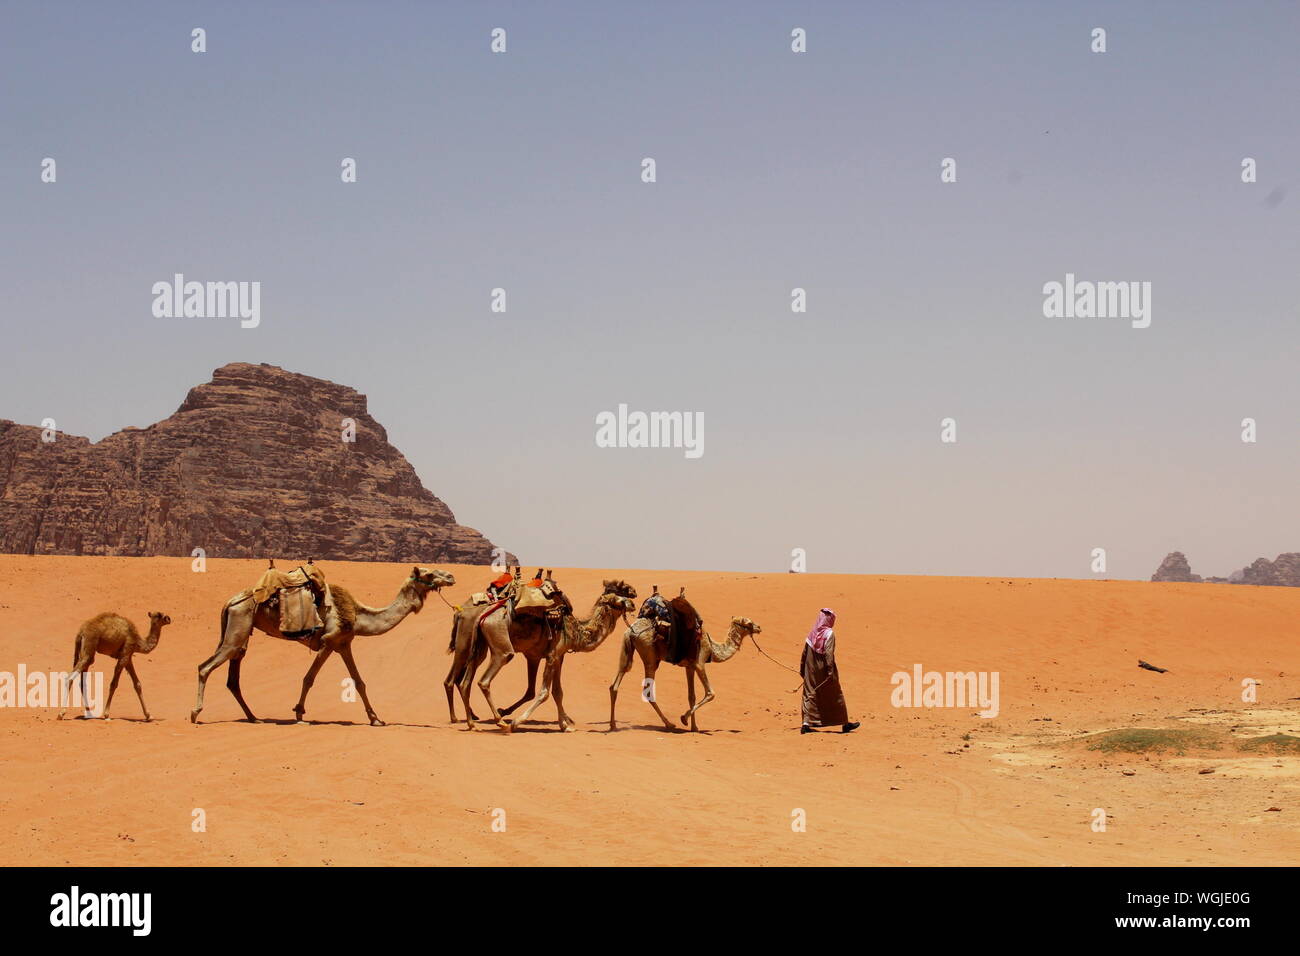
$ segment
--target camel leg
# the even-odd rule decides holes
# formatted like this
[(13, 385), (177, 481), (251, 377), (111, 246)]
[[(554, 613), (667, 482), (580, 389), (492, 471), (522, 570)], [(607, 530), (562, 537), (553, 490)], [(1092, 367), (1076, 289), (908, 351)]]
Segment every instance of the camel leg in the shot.
[[(487, 669), (477, 682), (480, 689), (489, 706), (493, 721), (509, 733), (512, 727), (504, 721), (499, 711), (491, 698), (490, 687), (492, 681), (496, 675), (514, 655), (514, 653), (502, 654), (493, 651), (492, 658), (488, 665)], [(468, 694), (466, 694), (466, 706), (468, 706)]]
[(458, 666), (459, 662), (454, 659), (444, 680), (444, 687), (446, 694), (449, 711), (449, 722), (453, 724), (457, 723), (457, 719), (454, 704), (454, 694), (456, 690), (457, 683), (456, 679)]
[(240, 706), (249, 722), (257, 723), (258, 719), (253, 714), (242, 696), (240, 681), (242, 662), (248, 648), (244, 648), (230, 659), (228, 671), (227, 687)]
[(80, 674), (80, 690), (86, 719), (94, 717), (94, 711), (91, 705), (91, 700), (89, 692), (89, 676), (88, 669), (83, 669)]
[[(454, 694), (459, 690), (462, 679), (468, 670), (471, 680), (466, 682), (466, 687), (472, 687), (472, 676), (477, 670), (486, 655), (486, 647), (476, 643), (473, 649), (473, 660), (471, 665), (467, 661), (468, 653), (458, 648), (455, 657), (444, 682), (448, 702), (450, 723), (455, 724), (457, 720), (454, 708)], [(466, 697), (466, 708), (469, 719), (478, 719), (468, 703), (468, 697)]]
[(90, 717), (90, 711), (86, 695), (86, 669), (88, 665), (78, 661), (74, 668), (67, 676), (64, 683), (62, 701), (62, 709), (56, 719), (63, 720), (71, 701), (71, 688), (74, 680), (78, 680), (81, 691), (82, 702), (86, 716)]
[(483, 657), (483, 650), (474, 639), (473, 634), (467, 639), (462, 639), (460, 631), (461, 627), (471, 627), (470, 623), (462, 620), (458, 613), (453, 624), (453, 660), (444, 681), (449, 711), (449, 719), (452, 724), (457, 723), (454, 705), (454, 697), (471, 656), (476, 660), (472, 669), (476, 670)]
[[(221, 619), (221, 637), (218, 647), (214, 653), (198, 666), (198, 683), (195, 707), (190, 716), (191, 723), (197, 723), (197, 719), (204, 706), (204, 699), (206, 682), (212, 671), (242, 651), (246, 651), (253, 627), (250, 619), (242, 623), (248, 627), (242, 634), (238, 633), (242, 628), (240, 623), (231, 620), (229, 612), (231, 608), (223, 608)], [(246, 716), (252, 721), (256, 720), (245, 705)]]
[(694, 713), (696, 697), (695, 686), (695, 672), (693, 666), (688, 663), (685, 667), (688, 689), (688, 711), (682, 715), (681, 719), (683, 724), (687, 724), (688, 717)]
[(63, 689), (62, 708), (57, 719), (63, 720), (71, 701), (71, 688), (74, 679), (78, 679), (81, 690), (82, 704), (85, 717), (89, 719), (92, 715), (86, 693), (87, 678), (85, 673), (93, 663), (95, 655), (95, 648), (88, 647), (79, 630), (74, 645), (74, 663), (72, 671), (68, 674)]
[[(543, 674), (542, 685), (541, 689), (529, 704), (522, 714), (514, 721), (514, 725), (520, 725), (525, 722), (538, 707), (550, 696), (557, 667), (556, 660), (548, 656)], [(563, 720), (560, 724), (563, 730)]]
[(486, 644), (480, 642), (475, 644), (473, 656), (469, 668), (469, 679), (465, 681), (466, 695), (466, 703), (467, 713), (470, 718), (477, 720), (477, 715), (469, 704), (469, 696), (472, 692), (472, 677), (482, 665), (488, 655), (489, 650)]
[(62, 685), (62, 690), (60, 700), (60, 710), (56, 719), (60, 720), (64, 720), (71, 700), (71, 688), (73, 680), (79, 672), (75, 669), (68, 673), (64, 679)]
[(307, 695), (321, 667), (335, 649), (329, 644), (324, 644), (316, 654), (302, 682), (300, 698), (294, 709), (296, 720), (300, 723), (304, 723), (305, 703)]
[(458, 637), (460, 628), (461, 612), (457, 611), (453, 614), (450, 650), (453, 656), (452, 661), (444, 681), (444, 688), (446, 693), (449, 712), (449, 722), (453, 724), (457, 722), (454, 705), (454, 693), (458, 676), (458, 667), (461, 663)]
[(470, 699), (472, 692), (474, 677), (489, 651), (488, 644), (476, 640), (474, 644), (470, 658), (464, 665), (459, 674), (457, 688), (461, 695), (466, 714), (467, 729), (472, 730), (476, 729), (475, 723), (478, 719), (470, 704)]
[(475, 730), (475, 722), (477, 718), (470, 706), (470, 697), (472, 690), (474, 676), (480, 664), (479, 656), (476, 652), (470, 661), (466, 662), (460, 675), (457, 687), (461, 695), (466, 714), (467, 730)]
[(694, 669), (698, 674), (705, 693), (702, 699), (697, 703), (693, 703), (689, 711), (681, 718), (684, 725), (690, 718), (690, 730), (698, 733), (698, 727), (696, 723), (696, 712), (706, 704), (712, 701), (714, 697), (706, 670), (703, 665), (696, 665)]
[(199, 665), (198, 670), (198, 682), (195, 708), (192, 711), (190, 717), (191, 723), (197, 723), (197, 718), (204, 706), (204, 697), (206, 681), (211, 671), (229, 656), (229, 652), (223, 644), (213, 655)]
[(567, 732), (573, 730), (577, 723), (566, 714), (563, 708), (562, 669), (565, 656), (562, 655), (556, 660), (552, 684), (552, 690), (557, 708), (560, 729)]
[(385, 726), (384, 722), (377, 716), (368, 699), (364, 681), (361, 677), (355, 663), (350, 643), (340, 648), (339, 653), (354, 683), (355, 688), (360, 695), (367, 713), (371, 726)]
[(124, 666), (124, 658), (118, 658), (115, 664), (114, 671), (104, 709), (102, 716), (104, 720), (108, 720), (112, 701), (122, 671)]
[(631, 639), (625, 638), (621, 650), (619, 668), (609, 688), (610, 696), (610, 710), (609, 731), (618, 731), (615, 715), (618, 691), (623, 677), (630, 671), (632, 664), (633, 647)]
[(151, 721), (151, 717), (148, 711), (142, 692), (142, 685), (135, 671), (132, 657), (128, 656), (125, 660), (125, 668), (132, 680), (135, 691), (140, 702), (145, 722)]
[[(652, 645), (648, 648), (638, 646), (638, 650), (643, 662), (645, 679), (654, 680), (659, 662)], [(664, 714), (656, 700), (651, 700), (650, 704), (658, 715), (666, 728), (670, 730), (675, 729), (673, 724)]]
[(540, 660), (527, 659), (527, 689), (521, 698), (501, 711), (502, 716), (508, 716), (526, 701), (533, 699), (536, 692), (536, 679)]

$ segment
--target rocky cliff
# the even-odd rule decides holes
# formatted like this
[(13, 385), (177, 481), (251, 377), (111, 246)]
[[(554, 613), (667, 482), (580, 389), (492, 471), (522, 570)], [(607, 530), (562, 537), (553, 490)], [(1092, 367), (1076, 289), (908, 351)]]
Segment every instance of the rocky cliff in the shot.
[(1259, 585), (1288, 586), (1300, 586), (1300, 553), (1281, 553), (1273, 562), (1261, 557), (1241, 571), (1241, 583)]
[[(423, 486), (411, 465), (388, 440), (384, 428), (369, 415), (365, 396), (348, 387), (269, 366), (240, 363), (216, 369), (211, 382), (193, 388), (173, 416), (143, 429), (127, 428), (96, 443), (60, 432), (52, 442), (43, 442), (41, 429), (0, 420), (0, 552), (31, 554), (186, 555), (201, 547), (209, 557), (267, 557), (488, 564), (494, 546), (477, 531), (458, 525), (448, 507)], [(346, 419), (355, 422), (355, 442), (343, 441)]]
[(1156, 581), (1224, 583), (1234, 583), (1265, 586), (1287, 586), (1300, 587), (1300, 553), (1282, 553), (1273, 562), (1261, 557), (1241, 570), (1235, 571), (1226, 578), (1218, 577), (1203, 577), (1191, 573), (1188, 561), (1181, 552), (1172, 552), (1164, 559), (1151, 580)]
[(1202, 577), (1192, 574), (1188, 560), (1182, 552), (1173, 552), (1166, 556), (1157, 570), (1150, 579), (1156, 582), (1200, 582)]

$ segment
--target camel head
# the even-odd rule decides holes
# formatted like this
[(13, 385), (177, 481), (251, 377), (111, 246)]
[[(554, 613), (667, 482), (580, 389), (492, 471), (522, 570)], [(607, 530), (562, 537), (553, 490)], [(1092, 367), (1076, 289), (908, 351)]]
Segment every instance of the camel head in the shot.
[(411, 581), (419, 587), (436, 591), (455, 584), (455, 578), (451, 573), (436, 569), (429, 569), (414, 565), (412, 572)]
[(617, 614), (629, 613), (635, 610), (635, 604), (633, 600), (627, 596), (607, 592), (601, 595), (597, 600), (596, 605), (610, 608)]
[(724, 642), (720, 644), (705, 635), (709, 648), (709, 659), (720, 663), (728, 660), (738, 652), (746, 636), (761, 633), (761, 627), (748, 617), (732, 617), (729, 632)]
[(603, 580), (604, 593), (607, 594), (619, 595), (626, 598), (632, 599), (636, 598), (637, 593), (634, 587), (621, 579)]
[(162, 628), (171, 623), (171, 618), (163, 612), (149, 612), (150, 628), (138, 647), (139, 653), (148, 654), (156, 647), (160, 640)]

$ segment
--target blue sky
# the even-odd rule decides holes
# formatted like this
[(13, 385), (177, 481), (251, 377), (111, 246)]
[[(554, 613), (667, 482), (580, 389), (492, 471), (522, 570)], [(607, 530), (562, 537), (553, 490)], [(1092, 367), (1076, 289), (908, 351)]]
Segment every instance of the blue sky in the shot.
[[(6, 374), (0, 382), (0, 416), (98, 437), (170, 415), (190, 388), (227, 361), (267, 362), (356, 387), (429, 486), (459, 517), (534, 564), (780, 570), (803, 547), (809, 570), (1089, 577), (1092, 547), (1107, 548), (1110, 577), (1145, 577), (1176, 547), (1207, 575), (1300, 546), (1294, 498), (1300, 445), (1296, 264), (1300, 259), (1300, 71), (1294, 67), (1300, 10), (1294, 3), (126, 3), (4, 3), (0, 8), (0, 166)], [(155, 319), (150, 286), (178, 271), (193, 279), (261, 281), (262, 323), (254, 330), (225, 319)], [(1152, 326), (1139, 331), (1116, 319), (1044, 319), (1041, 288), (1065, 277), (1153, 283)], [(706, 453), (595, 447), (595, 415), (618, 407), (703, 413)], [(791, 288), (807, 289), (808, 313), (790, 313)], [(489, 52), (492, 28), (507, 29), (508, 53)], [(1240, 442), (1242, 418), (1258, 419), (1258, 443)], [(341, 158), (357, 159), (358, 183), (340, 182)], [(494, 287), (507, 289), (508, 313), (488, 311)], [(958, 442), (939, 442), (942, 418), (957, 419)], [(939, 182), (942, 158), (957, 159), (957, 183)], [(792, 28), (807, 29), (808, 53), (790, 52)], [(40, 161), (56, 159), (58, 183), (40, 183)], [(1259, 182), (1242, 184), (1239, 164), (1255, 157)], [(1092, 28), (1107, 29), (1107, 53), (1090, 52)], [(192, 28), (207, 30), (207, 53), (190, 52)], [(640, 182), (640, 161), (656, 159), (658, 182)]]

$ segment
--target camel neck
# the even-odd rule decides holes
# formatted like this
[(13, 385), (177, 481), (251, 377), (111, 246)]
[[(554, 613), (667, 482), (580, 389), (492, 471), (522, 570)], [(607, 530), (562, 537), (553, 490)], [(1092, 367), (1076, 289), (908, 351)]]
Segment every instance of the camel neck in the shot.
[(148, 654), (156, 647), (160, 639), (161, 629), (161, 625), (152, 622), (150, 628), (137, 651), (142, 654)]
[(743, 642), (745, 633), (734, 625), (730, 629), (724, 643), (716, 644), (710, 639), (711, 656), (714, 661), (723, 662), (727, 660), (737, 652)]
[(587, 621), (576, 621), (574, 625), (578, 632), (573, 643), (573, 649), (582, 652), (591, 651), (599, 647), (612, 631), (617, 616), (612, 609), (604, 605), (596, 605)]
[(423, 596), (419, 594), (414, 586), (409, 583), (404, 586), (390, 605), (381, 609), (359, 607), (354, 628), (355, 633), (362, 636), (383, 634), (392, 629), (411, 613), (418, 612), (423, 604)]

